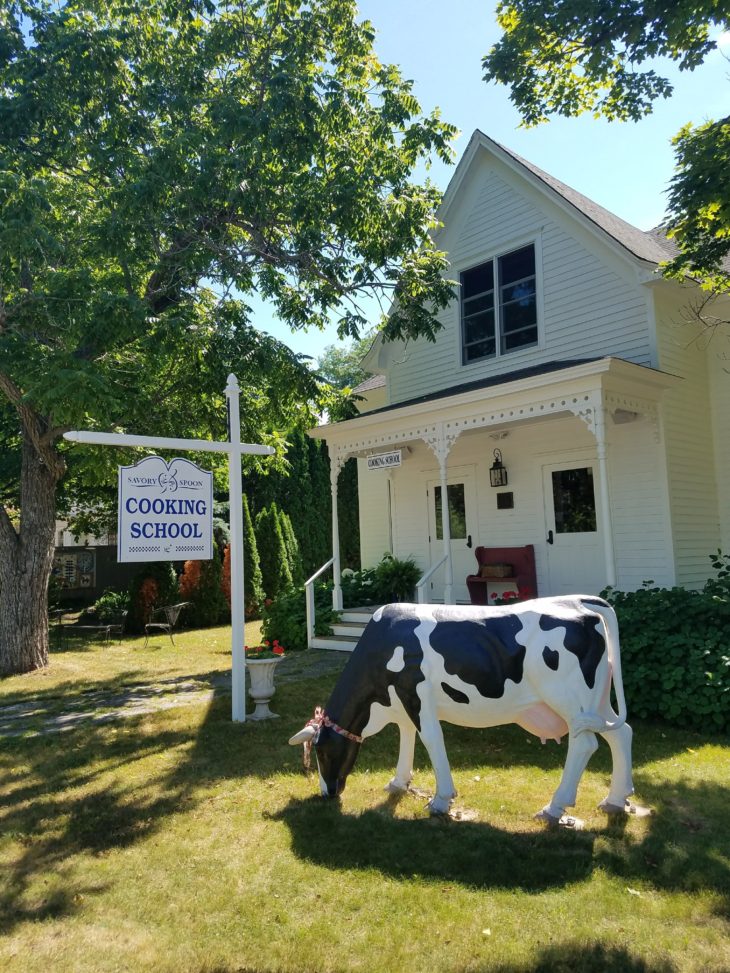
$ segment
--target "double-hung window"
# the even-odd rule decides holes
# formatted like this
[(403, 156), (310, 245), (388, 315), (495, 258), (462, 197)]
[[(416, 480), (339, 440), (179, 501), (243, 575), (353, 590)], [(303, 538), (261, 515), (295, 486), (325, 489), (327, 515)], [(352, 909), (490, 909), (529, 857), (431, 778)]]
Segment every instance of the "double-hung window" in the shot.
[(462, 360), (463, 364), (516, 351), (538, 343), (535, 258), (534, 244), (493, 258), (460, 274), (461, 293)]

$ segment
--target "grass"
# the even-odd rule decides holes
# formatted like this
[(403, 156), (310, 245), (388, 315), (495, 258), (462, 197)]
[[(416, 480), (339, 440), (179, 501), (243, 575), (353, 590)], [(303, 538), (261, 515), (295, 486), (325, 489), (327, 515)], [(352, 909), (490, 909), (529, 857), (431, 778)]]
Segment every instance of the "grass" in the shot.
[[(395, 764), (398, 737), (393, 727), (367, 741), (341, 802), (323, 802), (301, 770), (300, 755), (286, 740), (327, 695), (336, 677), (332, 674), (278, 685), (273, 707), (282, 719), (261, 724), (231, 724), (229, 697), (67, 732), (0, 742), (0, 969), (28, 973), (107, 971), (210, 973), (294, 971), (450, 971), (664, 973), (730, 970), (730, 830), (728, 826), (728, 741), (650, 725), (635, 725), (635, 775), (638, 799), (656, 809), (653, 817), (610, 826), (594, 808), (607, 791), (608, 749), (602, 744), (582, 782), (576, 813), (587, 821), (584, 832), (546, 832), (530, 818), (557, 785), (565, 749), (542, 746), (514, 726), (484, 731), (443, 728), (461, 805), (476, 817), (458, 822), (430, 820), (419, 797), (389, 798), (382, 792)], [(53, 654), (48, 673), (8, 679), (0, 686), (0, 702), (68, 706), (87, 690), (116, 691), (133, 683), (223, 673), (229, 669), (227, 629), (176, 635), (177, 648), (161, 637), (143, 651), (141, 639), (107, 647), (87, 642)], [(416, 784), (429, 790), (434, 783), (426, 755), (418, 745)]]

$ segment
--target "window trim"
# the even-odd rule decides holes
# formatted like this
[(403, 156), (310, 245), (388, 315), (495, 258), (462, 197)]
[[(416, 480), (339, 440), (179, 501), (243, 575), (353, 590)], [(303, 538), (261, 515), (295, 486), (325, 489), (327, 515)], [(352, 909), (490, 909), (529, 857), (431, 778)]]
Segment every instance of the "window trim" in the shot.
[[(519, 357), (521, 353), (533, 353), (544, 348), (543, 333), (543, 287), (542, 264), (542, 245), (541, 232), (528, 237), (516, 239), (490, 252), (482, 258), (465, 262), (458, 270), (458, 321), (457, 325), (458, 345), (457, 351), (459, 367), (468, 369), (499, 361), (505, 358)], [(461, 296), (461, 275), (466, 272), (491, 261), (494, 269), (494, 283), (498, 285), (498, 259), (530, 245), (534, 247), (535, 269), (535, 296), (537, 337), (535, 342), (517, 349), (503, 352), (501, 346), (503, 336), (499, 329), (495, 326), (495, 354), (478, 358), (472, 361), (465, 361), (465, 339), (463, 309), (463, 300)], [(498, 286), (494, 286), (494, 293), (497, 297)], [(498, 312), (495, 302), (495, 317)]]

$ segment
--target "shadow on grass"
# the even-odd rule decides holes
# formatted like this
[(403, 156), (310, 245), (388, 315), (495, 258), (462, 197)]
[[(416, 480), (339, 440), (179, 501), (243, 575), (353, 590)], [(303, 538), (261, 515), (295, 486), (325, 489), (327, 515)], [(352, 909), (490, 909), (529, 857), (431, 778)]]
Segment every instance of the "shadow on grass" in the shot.
[[(283, 717), (268, 724), (231, 725), (229, 695), (214, 699), (202, 720), (153, 721), (142, 715), (109, 725), (78, 727), (72, 733), (18, 740), (0, 752), (0, 829), (14, 844), (12, 861), (6, 866), (0, 896), (0, 931), (7, 932), (21, 923), (68, 916), (82, 908), (83, 898), (104, 891), (101, 885), (82, 888), (74, 877), (73, 856), (102, 855), (131, 846), (161, 829), (173, 816), (194, 811), (202, 794), (218, 781), (245, 781), (248, 789), (280, 770), (290, 771), (300, 758), (285, 742), (301, 724), (306, 701), (325, 681), (308, 681), (279, 688), (273, 706)], [(451, 822), (399, 819), (395, 814), (396, 802), (388, 799), (363, 814), (353, 815), (318, 797), (288, 803), (274, 818), (290, 830), (293, 851), (300, 859), (333, 869), (366, 868), (404, 879), (417, 875), (482, 888), (504, 887), (535, 892), (584, 880), (597, 868), (652, 887), (690, 892), (703, 888), (718, 893), (720, 915), (730, 916), (730, 835), (726, 826), (727, 788), (718, 784), (656, 784), (637, 776), (642, 795), (658, 809), (639, 840), (618, 826), (599, 832), (508, 832), (484, 822)], [(509, 729), (478, 731), (447, 727), (447, 743), (454, 768), (493, 762), (495, 766), (555, 768), (562, 766), (565, 750), (526, 743), (524, 731)], [(397, 754), (397, 734), (390, 728), (367, 743), (359, 768), (392, 768)], [(652, 732), (651, 759), (677, 752), (683, 736)], [(177, 759), (140, 779), (134, 765), (154, 757), (178, 754)], [(93, 689), (99, 695), (119, 693), (119, 676)], [(430, 775), (428, 760), (421, 753), (418, 765)], [(48, 893), (38, 891), (47, 877), (51, 879)]]
[[(398, 802), (414, 800), (410, 796), (386, 798), (381, 804), (360, 814), (348, 814), (339, 802), (313, 797), (303, 801), (292, 800), (283, 810), (270, 816), (290, 829), (293, 852), (302, 860), (332, 869), (375, 869), (394, 878), (407, 879), (416, 876), (430, 880), (456, 882), (482, 889), (518, 889), (533, 893), (585, 880), (598, 868), (641, 886), (690, 893), (704, 889), (718, 894), (718, 914), (730, 918), (730, 843), (719, 806), (728, 799), (726, 788), (704, 785), (696, 788), (681, 786), (668, 787), (662, 796), (662, 810), (649, 821), (648, 831), (638, 838), (631, 834), (631, 820), (610, 821), (603, 830), (574, 832), (562, 830), (511, 832), (480, 822), (420, 818), (404, 819), (394, 816)], [(677, 813), (678, 808), (695, 809), (713, 804), (716, 808), (700, 827), (693, 816), (691, 824)]]
[[(677, 967), (669, 961), (647, 962), (623, 948), (597, 943), (575, 943), (552, 946), (542, 949), (534, 961), (517, 965), (491, 964), (481, 967), (473, 965), (468, 966), (470, 973), (677, 973)], [(199, 973), (261, 973), (261, 968), (253, 968), (246, 966), (206, 966)]]
[(509, 833), (484, 822), (456, 822), (434, 818), (402, 819), (393, 816), (400, 800), (409, 801), (414, 798), (389, 796), (378, 806), (356, 815), (346, 813), (336, 801), (323, 801), (319, 796), (302, 801), (293, 800), (283, 810), (270, 817), (286, 824), (291, 834), (293, 851), (300, 859), (332, 869), (374, 869), (395, 878), (408, 879), (415, 877), (459, 883), (476, 888), (519, 888), (532, 893), (586, 879), (592, 871), (595, 835), (585, 832), (562, 833), (556, 831)]
[[(485, 972), (494, 973), (675, 973), (677, 967), (669, 961), (648, 962), (634, 955), (624, 948), (596, 943), (570, 943), (546, 947), (532, 963), (515, 965), (490, 965), (481, 969)], [(478, 967), (474, 973), (481, 973)]]

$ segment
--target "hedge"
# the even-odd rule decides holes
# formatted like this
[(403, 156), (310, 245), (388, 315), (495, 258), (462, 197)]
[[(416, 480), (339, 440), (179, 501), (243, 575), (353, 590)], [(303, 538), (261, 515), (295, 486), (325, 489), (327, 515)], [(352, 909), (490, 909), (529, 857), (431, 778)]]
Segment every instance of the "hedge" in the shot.
[[(677, 587), (669, 589), (646, 586), (636, 592), (623, 592), (610, 589), (603, 593), (615, 608), (619, 622), (623, 679), (630, 716), (668, 721), (676, 725), (700, 731), (730, 731), (730, 596), (727, 592), (727, 575), (710, 580), (701, 592)], [(722, 564), (727, 565), (727, 556), (720, 556)]]

